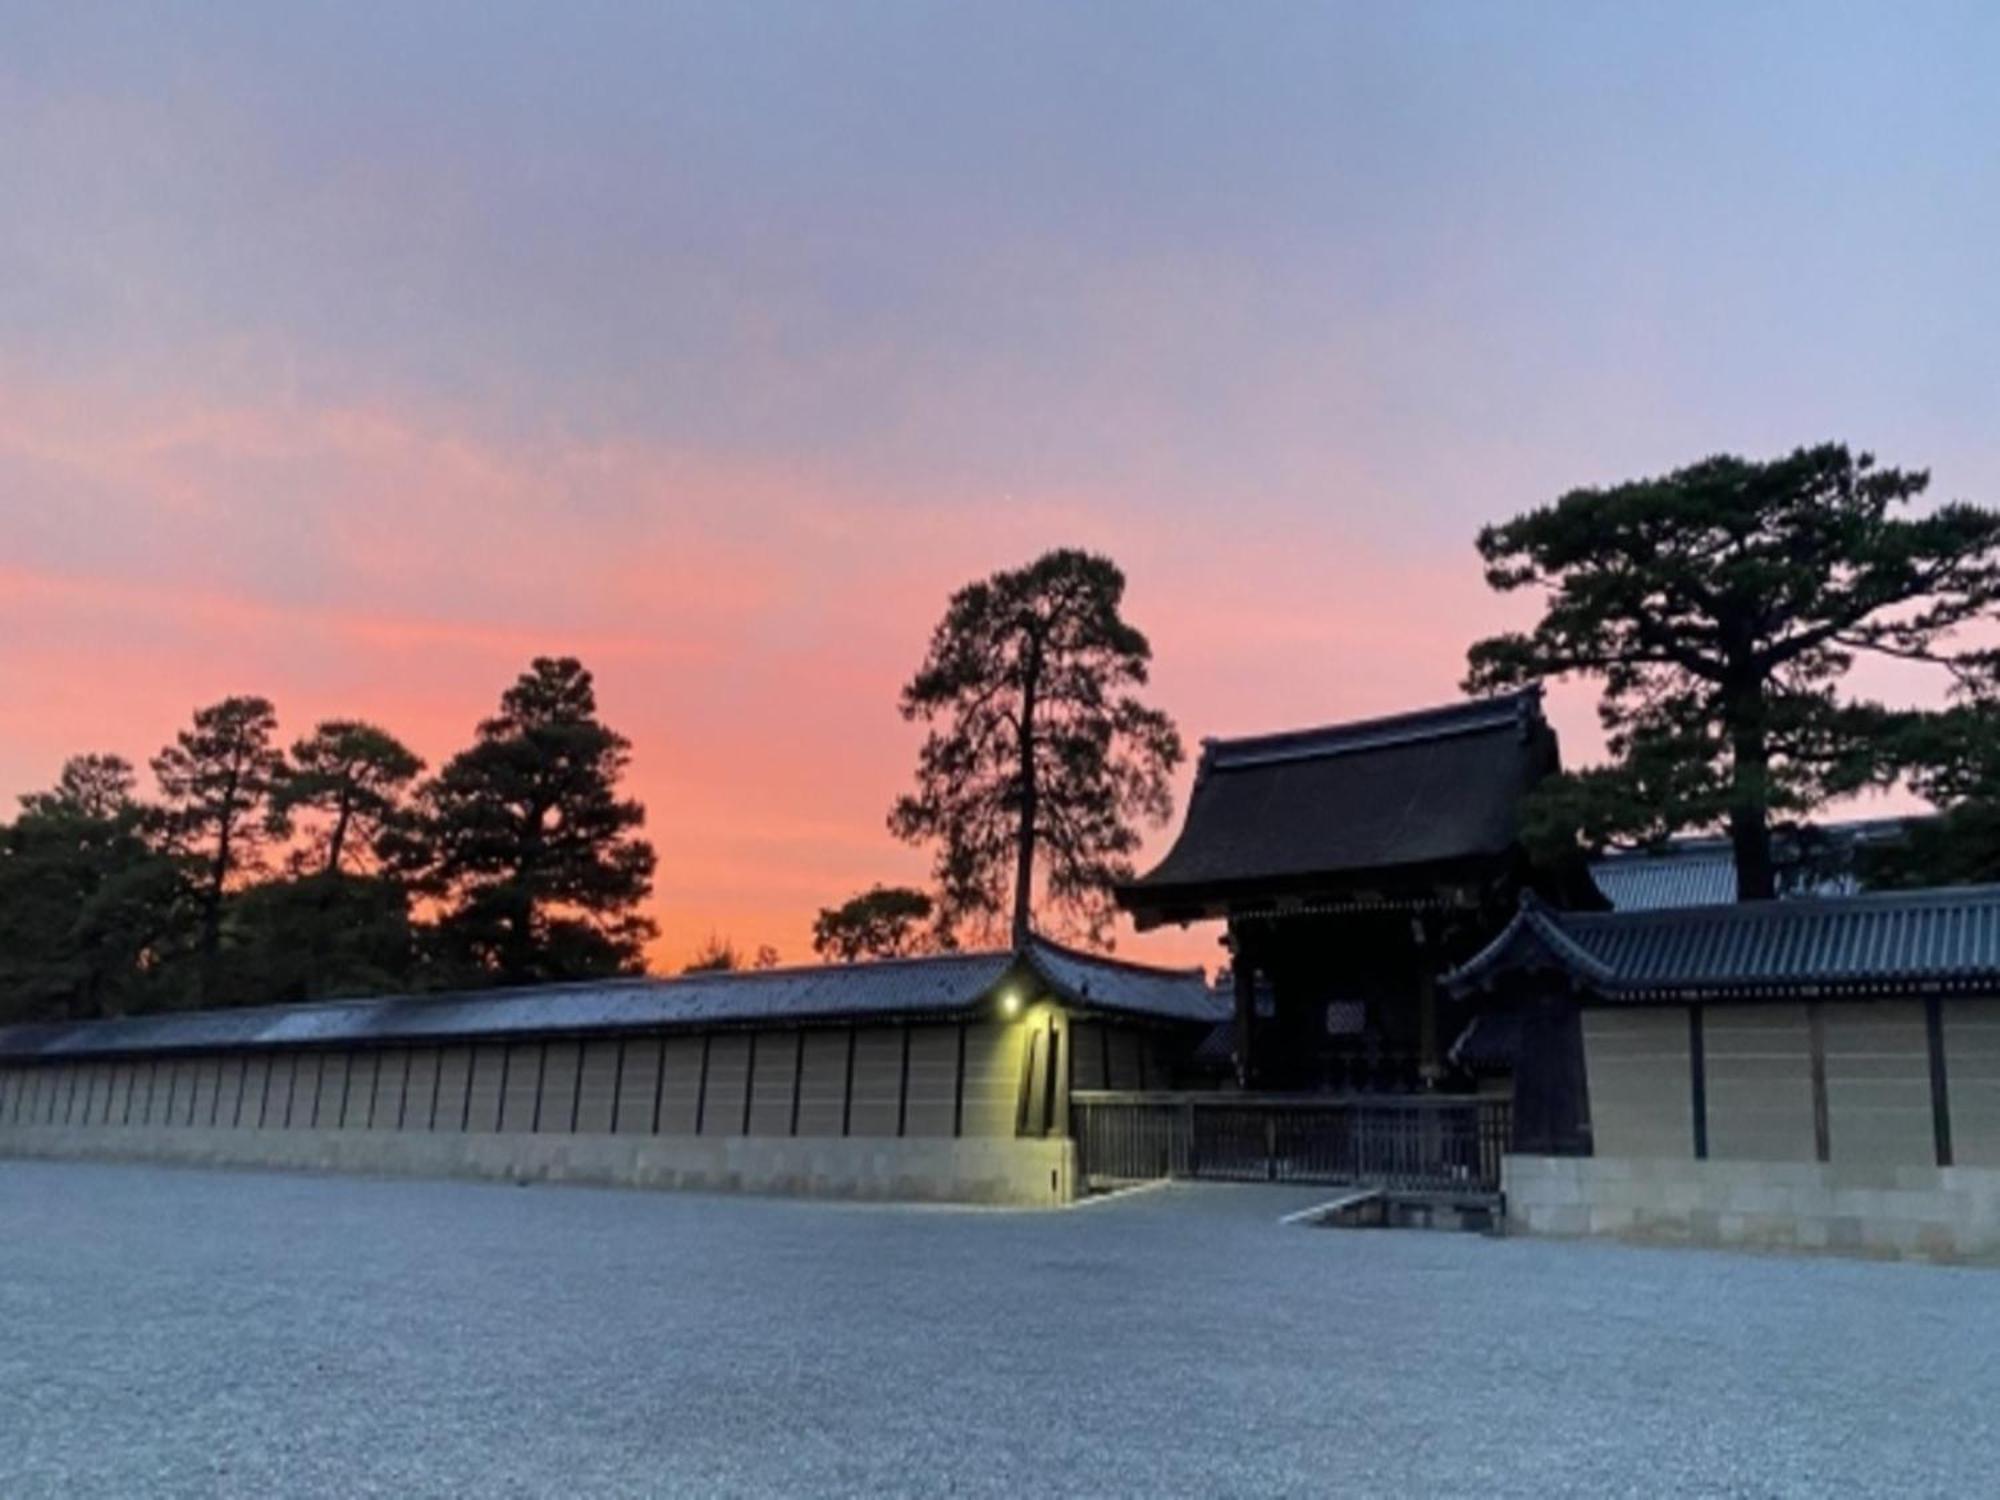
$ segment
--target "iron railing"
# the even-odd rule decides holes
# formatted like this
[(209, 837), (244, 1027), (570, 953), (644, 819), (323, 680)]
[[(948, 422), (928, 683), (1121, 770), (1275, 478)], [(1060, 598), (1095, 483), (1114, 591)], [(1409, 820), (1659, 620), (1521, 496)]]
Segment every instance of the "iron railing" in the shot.
[(1243, 1181), (1355, 1184), (1399, 1191), (1495, 1193), (1500, 1189), (1501, 1158), (1509, 1148), (1511, 1109), (1507, 1099), (1436, 1095), (1259, 1096), (1218, 1093), (1076, 1091), (1071, 1097), (1073, 1127), (1085, 1180), (1094, 1184), (1175, 1177)]

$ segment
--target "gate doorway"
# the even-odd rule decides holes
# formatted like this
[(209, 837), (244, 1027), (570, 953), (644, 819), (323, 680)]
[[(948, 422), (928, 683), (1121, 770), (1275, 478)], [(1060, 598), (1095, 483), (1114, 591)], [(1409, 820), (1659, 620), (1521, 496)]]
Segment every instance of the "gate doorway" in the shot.
[(1498, 1197), (1501, 1184), (1501, 1161), (1510, 1141), (1511, 1105), (1503, 1098), (1426, 1095), (1283, 1096), (1213, 1093), (1076, 1091), (1071, 1100), (1080, 1167), (1086, 1189), (1164, 1178), (1349, 1185), (1403, 1193), (1474, 1198)]

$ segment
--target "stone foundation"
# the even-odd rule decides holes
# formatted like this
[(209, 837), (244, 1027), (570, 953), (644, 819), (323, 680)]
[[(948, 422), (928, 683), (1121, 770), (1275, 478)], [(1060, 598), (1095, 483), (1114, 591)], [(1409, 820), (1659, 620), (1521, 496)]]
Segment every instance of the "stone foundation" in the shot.
[(0, 1128), (0, 1157), (160, 1161), (199, 1166), (586, 1183), (618, 1186), (1043, 1207), (1069, 1202), (1077, 1191), (1073, 1142), (1042, 1138), (821, 1138), (697, 1137), (391, 1131), (13, 1126)]
[(2000, 1169), (1638, 1158), (1564, 1158), (1516, 1155), (1505, 1158), (1504, 1184), (1509, 1231), (1552, 1236), (1598, 1235), (1638, 1241), (1948, 1261), (2000, 1261)]

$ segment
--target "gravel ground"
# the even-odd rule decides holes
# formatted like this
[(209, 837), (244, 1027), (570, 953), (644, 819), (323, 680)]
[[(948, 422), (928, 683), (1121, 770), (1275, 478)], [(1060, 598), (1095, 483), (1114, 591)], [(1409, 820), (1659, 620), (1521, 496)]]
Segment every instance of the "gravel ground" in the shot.
[(905, 1209), (666, 1194), (68, 1165), (0, 1163), (0, 1495), (1163, 1494), (1732, 1495), (1990, 1493), (2000, 1449), (2000, 1280), (1991, 1272), (1279, 1225), (1277, 1216), (1310, 1200), (1278, 1188), (1170, 1188), (1054, 1214)]

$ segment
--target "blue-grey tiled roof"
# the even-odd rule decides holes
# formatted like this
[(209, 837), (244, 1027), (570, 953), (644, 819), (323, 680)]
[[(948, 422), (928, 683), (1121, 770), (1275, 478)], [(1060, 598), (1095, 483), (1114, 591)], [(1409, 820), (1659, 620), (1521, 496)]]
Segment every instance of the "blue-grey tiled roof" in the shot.
[(1169, 1021), (1211, 1021), (1216, 1016), (1200, 972), (1155, 969), (1083, 954), (1038, 940), (1022, 956), (1006, 951), (951, 954), (875, 962), (655, 978), (642, 978), (272, 1007), (146, 1015), (99, 1021), (0, 1028), (0, 1057), (89, 1055), (310, 1045), (427, 1042), (557, 1033), (617, 1032), (678, 1027), (847, 1022), (970, 1012), (988, 1001), (1006, 980), (1026, 970), (1058, 997), (1080, 1006)]
[(1621, 853), (1594, 860), (1589, 869), (1596, 884), (1615, 910), (1649, 910), (1726, 903), (1734, 899), (1736, 882), (1734, 859), (1726, 842), (1702, 839), (1699, 847), (1684, 846), (1657, 852)]
[[(1590, 872), (1597, 886), (1615, 910), (1647, 910), (1732, 903), (1736, 895), (1736, 875), (1732, 845), (1725, 836), (1679, 836), (1657, 848), (1611, 853), (1591, 861)], [(1773, 836), (1782, 897), (1849, 895), (1860, 890), (1852, 868), (1861, 849), (1905, 838), (1912, 818), (1892, 817), (1817, 824), (1802, 830), (1780, 830)], [(1811, 849), (1816, 858), (1806, 858), (1801, 846)]]
[(1825, 992), (1913, 992), (1991, 987), (2000, 995), (2000, 885), (1790, 899), (1664, 910), (1597, 913), (1558, 913), (1530, 899), (1496, 941), (1446, 979), (1461, 991), (1486, 982), (1511, 969), (1540, 966), (1567, 970), (1589, 989), (1609, 997), (1654, 998)]

